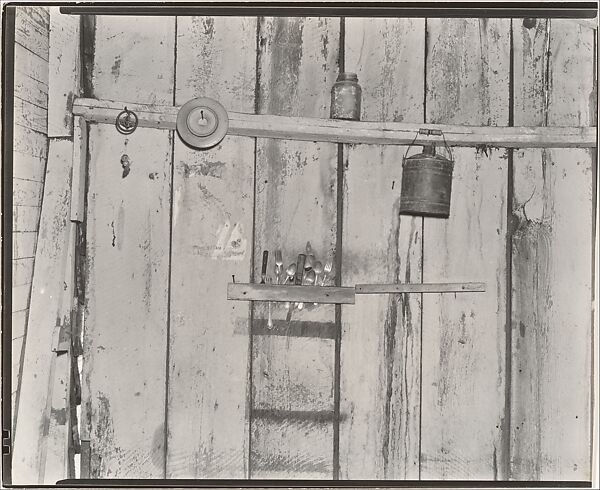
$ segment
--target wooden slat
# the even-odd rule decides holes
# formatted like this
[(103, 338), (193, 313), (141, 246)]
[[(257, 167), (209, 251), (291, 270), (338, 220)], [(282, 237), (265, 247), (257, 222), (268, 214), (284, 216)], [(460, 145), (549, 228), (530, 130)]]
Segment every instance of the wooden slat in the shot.
[[(215, 148), (204, 151), (189, 149), (176, 135), (173, 192), (173, 218), (169, 378), (167, 478), (248, 478), (248, 418), (249, 304), (226, 301), (226, 286), (233, 274), (240, 280), (249, 280), (252, 249), (252, 230), (254, 159), (254, 141), (233, 136)], [(252, 111), (254, 106), (256, 18), (192, 17), (177, 18), (177, 84), (176, 101), (179, 105), (199, 95), (212, 97), (237, 110)]]
[(345, 304), (354, 304), (355, 289), (352, 287), (347, 287), (343, 288), (339, 287), (301, 286), (280, 286), (256, 284), (229, 283), (227, 287), (227, 299), (232, 300), (261, 301), (270, 300), (276, 302), (296, 301), (301, 302), (310, 302), (330, 304), (336, 303)]
[[(450, 219), (424, 219), (423, 281), (470, 280), (475, 277), (487, 282), (486, 294), (428, 295), (423, 296), (421, 451), (421, 479), (473, 479), (490, 480), (506, 478), (506, 445), (503, 436), (505, 413), (506, 244), (507, 154), (503, 151), (489, 150), (455, 149)], [(510, 19), (427, 19), (427, 76), (426, 121), (467, 124), (502, 125), (508, 124), (510, 29)]]
[(35, 256), (37, 237), (37, 232), (13, 232), (13, 259), (31, 258)]
[(72, 192), (70, 218), (72, 221), (83, 222), (85, 213), (85, 195), (87, 168), (87, 124), (81, 117), (75, 117), (73, 123), (73, 157)]
[(51, 137), (65, 137), (73, 135), (73, 118), (71, 114), (73, 100), (79, 93), (80, 62), (79, 57), (80, 17), (76, 16), (61, 14), (58, 7), (50, 7), (49, 85), (47, 134)]
[(13, 206), (13, 232), (37, 232), (41, 208), (38, 206)]
[(42, 199), (43, 183), (30, 180), (13, 179), (13, 204), (19, 206), (40, 207)]
[(15, 41), (34, 53), (44, 60), (48, 61), (49, 45), (49, 28), (48, 24), (39, 23), (39, 15), (32, 16), (33, 11), (17, 7), (15, 15)]
[(18, 312), (16, 311), (26, 310), (28, 307), (31, 287), (29, 283), (24, 285), (15, 287), (12, 288), (12, 312)]
[(14, 124), (45, 134), (47, 131), (47, 110), (44, 108), (21, 99), (15, 98), (14, 103)]
[(15, 44), (15, 79), (20, 78), (31, 79), (40, 83), (47, 90), (49, 79), (48, 66), (48, 62), (19, 44)]
[[(86, 301), (84, 351), (84, 414), (91, 440), (92, 462), (92, 477), (163, 478), (164, 474), (165, 381), (168, 274), (170, 168), (170, 142), (167, 133), (157, 135), (151, 130), (140, 129), (126, 139), (108, 127), (92, 127), (90, 134), (90, 150), (86, 256), (88, 263), (86, 290)], [(126, 152), (132, 163), (131, 173), (123, 179), (120, 158)]]
[[(342, 308), (340, 457), (340, 477), (346, 479), (419, 479), (419, 377), (421, 315), (419, 295), (360, 297), (355, 306)], [(347, 148), (345, 158), (342, 284), (350, 286), (358, 282), (419, 282), (421, 278), (422, 219), (398, 215), (404, 147), (365, 146)], [(423, 122), (424, 19), (346, 19), (345, 70), (356, 72), (363, 89), (362, 118), (409, 124)]]
[(36, 254), (25, 350), (19, 408), (16, 424), (12, 471), (14, 484), (38, 484), (43, 482), (38, 479), (43, 464), (42, 451), (45, 442), (42, 428), (47, 416), (46, 411), (46, 402), (50, 381), (50, 367), (53, 354), (51, 350), (53, 329), (56, 323), (64, 321), (59, 315), (64, 287), (68, 237), (68, 213), (70, 197), (71, 159), (71, 143), (66, 140), (55, 140), (50, 142), (49, 154), (44, 191), (43, 206), (40, 222), (40, 236)]
[[(11, 340), (12, 369), (11, 376), (11, 385), (12, 390), (17, 391), (18, 387), (18, 383), (21, 375), (20, 364), (24, 337), (25, 336), (21, 335), (12, 339)], [(15, 316), (13, 313), (13, 318)]]
[(46, 135), (21, 126), (14, 126), (14, 145), (13, 150), (15, 153), (15, 159), (19, 158), (22, 155), (38, 159), (43, 162), (46, 161), (48, 149), (48, 144)]
[(23, 153), (13, 152), (13, 178), (16, 179), (33, 180), (39, 182), (43, 182), (45, 169), (45, 158), (36, 157), (36, 156), (21, 154)]
[(14, 88), (14, 94), (16, 99), (20, 99), (31, 103), (39, 107), (47, 109), (48, 93), (48, 89), (47, 85), (21, 74), (15, 73)]
[(27, 258), (25, 259), (18, 259), (12, 261), (12, 275), (13, 287), (31, 283), (32, 279), (33, 273), (34, 258)]
[[(587, 480), (591, 479), (590, 456), (591, 336), (592, 240), (593, 212), (592, 208), (594, 153), (583, 150), (523, 150), (514, 152), (514, 193), (511, 205), (514, 226), (512, 240), (512, 277), (513, 309), (512, 313), (511, 478), (518, 480)], [(513, 20), (514, 66), (514, 124), (592, 124), (596, 117), (594, 66), (594, 36), (592, 31), (561, 20), (538, 20), (536, 26), (527, 30), (519, 20)]]
[(384, 294), (389, 293), (393, 294), (400, 293), (446, 293), (469, 292), (485, 292), (486, 288), (485, 283), (446, 283), (424, 284), (358, 284), (355, 286), (356, 294)]
[(56, 329), (52, 347), (54, 351), (52, 373), (50, 380), (51, 385), (47, 402), (47, 420), (44, 428), (47, 432), (46, 436), (44, 465), (40, 470), (42, 476), (40, 480), (47, 484), (54, 484), (58, 481), (69, 477), (70, 416), (71, 406), (70, 394), (71, 388), (71, 364), (73, 354), (71, 350), (72, 312), (74, 285), (72, 278), (73, 272), (76, 236), (77, 232), (75, 223), (68, 222), (68, 234), (65, 245), (67, 252), (64, 275), (64, 284), (58, 316), (62, 328)]
[[(89, 183), (86, 224), (86, 300), (82, 398), (82, 433), (91, 440), (91, 478), (165, 478), (165, 396), (168, 310), (169, 240), (172, 141), (169, 133), (140, 128), (127, 137), (119, 134), (113, 126), (90, 127), (89, 148)], [(98, 96), (115, 98), (119, 94), (130, 100), (172, 103), (175, 30), (175, 18), (142, 17), (96, 16), (93, 88)], [(121, 158), (126, 153), (131, 163), (130, 172), (124, 177)]]
[[(12, 313), (12, 340), (17, 339), (25, 335), (25, 330), (28, 312), (28, 310), (23, 310), (16, 312)], [(13, 364), (19, 358), (21, 354), (19, 350), (13, 350)], [(17, 388), (13, 385), (13, 389)]]
[(24, 15), (28, 17), (31, 21), (37, 25), (42, 28), (49, 28), (49, 14), (48, 7), (38, 6), (18, 6), (17, 9), (22, 10)]
[[(256, 205), (255, 220), (254, 277), (260, 277), (262, 250), (270, 250), (271, 256), (268, 274), (273, 276), (274, 250), (282, 250), (285, 266), (296, 261), (297, 254), (305, 250), (306, 243), (309, 239), (316, 255), (323, 263), (333, 256), (336, 240), (336, 171), (337, 149), (335, 144), (268, 140), (259, 138), (256, 143)], [(330, 90), (337, 74), (339, 35), (339, 19), (319, 18), (261, 18), (259, 22), (258, 83), (258, 112), (292, 116), (329, 117)], [(252, 407), (268, 410), (301, 410), (330, 411), (334, 409), (334, 340), (321, 338), (270, 336), (252, 336)], [(333, 475), (333, 423), (308, 421), (301, 423), (286, 419), (266, 422), (261, 419), (251, 419), (250, 477), (255, 478), (314, 478), (331, 479)], [(293, 320), (334, 322), (334, 305), (293, 311)], [(255, 304), (253, 318), (267, 319), (267, 304)], [(277, 320), (285, 319), (287, 311), (283, 306), (273, 306), (272, 317)]]
[[(516, 127), (463, 125), (429, 124), (402, 122), (379, 122), (372, 118), (358, 122), (326, 119), (328, 114), (318, 117), (301, 117), (271, 114), (252, 114), (232, 112), (225, 102), (229, 118), (228, 135), (309, 141), (396, 145), (435, 143), (443, 144), (443, 137), (434, 135), (416, 135), (420, 128), (442, 130), (448, 145), (472, 147), (482, 146), (519, 148), (524, 147), (595, 147), (596, 128), (587, 126), (543, 127), (524, 126)], [(76, 99), (73, 114), (80, 115), (90, 122), (114, 124), (116, 116), (126, 106), (138, 114), (139, 126), (167, 130), (175, 129), (178, 107), (92, 99)]]

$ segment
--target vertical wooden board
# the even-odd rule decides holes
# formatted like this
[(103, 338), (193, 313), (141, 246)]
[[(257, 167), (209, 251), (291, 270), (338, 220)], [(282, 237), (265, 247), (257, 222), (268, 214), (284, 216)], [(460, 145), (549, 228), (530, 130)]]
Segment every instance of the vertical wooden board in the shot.
[(73, 163), (72, 194), (70, 215), (71, 221), (83, 222), (85, 218), (85, 194), (87, 170), (87, 140), (88, 124), (82, 117), (75, 117), (73, 123)]
[[(86, 258), (87, 264), (82, 405), (82, 433), (91, 440), (91, 477), (161, 478), (165, 476), (165, 412), (171, 176), (172, 133), (140, 128), (128, 136), (120, 135), (112, 125), (90, 128)], [(175, 17), (142, 17), (96, 16), (92, 78), (94, 97), (146, 103), (173, 104)], [(120, 159), (126, 153), (130, 161), (130, 171), (125, 177)]]
[[(129, 137), (120, 136), (110, 125), (90, 127), (90, 149), (87, 227), (87, 268), (84, 346), (84, 409), (91, 441), (92, 460), (91, 477), (164, 478), (165, 382), (168, 281), (171, 133), (139, 128)], [(132, 171), (124, 178), (120, 161), (122, 154), (128, 154)]]
[(96, 16), (95, 43), (93, 77), (94, 97), (148, 104), (160, 104), (169, 105), (173, 104), (174, 69), (175, 17)]
[(54, 140), (50, 143), (42, 212), (40, 220), (39, 241), (37, 247), (29, 313), (25, 346), (21, 390), (19, 398), (19, 411), (16, 422), (13, 461), (13, 483), (18, 484), (38, 484), (39, 469), (42, 465), (43, 429), (47, 423), (46, 404), (46, 397), (50, 383), (50, 365), (53, 354), (51, 350), (53, 333), (56, 325), (60, 325), (65, 320), (59, 315), (64, 288), (65, 270), (67, 260), (68, 226), (68, 212), (70, 201), (71, 157), (71, 143), (67, 140)]
[[(254, 163), (254, 139), (228, 136), (218, 146), (209, 150), (190, 149), (178, 139), (175, 144), (173, 195), (173, 217), (169, 369), (167, 478), (248, 478), (248, 418), (249, 304), (227, 300), (226, 287), (233, 274), (240, 283), (249, 281), (251, 267)], [(205, 96), (215, 98), (229, 110), (252, 113), (254, 108), (256, 18), (180, 17), (177, 21), (177, 71), (176, 104), (181, 105), (194, 97)]]
[[(496, 149), (455, 149), (450, 219), (424, 219), (423, 282), (486, 281), (486, 293), (457, 295), (445, 294), (428, 294), (423, 297), (422, 379), (421, 479), (503, 479), (506, 453), (502, 433), (505, 416), (506, 270), (506, 227), (507, 157), (505, 151)], [(505, 19), (428, 19), (428, 25), (426, 122), (480, 125), (508, 125), (510, 21)]]
[[(325, 424), (314, 419), (315, 412), (334, 415), (334, 339), (325, 338), (252, 335), (252, 402), (250, 476), (256, 478), (331, 478), (333, 473), (333, 421), (331, 417)], [(285, 266), (296, 261), (297, 254), (305, 250), (306, 242), (310, 241), (317, 257), (323, 262), (334, 257), (336, 238), (336, 173), (337, 147), (333, 144), (258, 139), (257, 143), (256, 166), (256, 208), (255, 217), (254, 278), (260, 277), (262, 250), (270, 250), (269, 275), (274, 276), (274, 250), (282, 250)], [(339, 36), (339, 18), (261, 18), (259, 22), (258, 49), (258, 113), (296, 116), (329, 117), (330, 91), (337, 75)], [(300, 326), (306, 321), (334, 323), (334, 308), (331, 304), (294, 312), (292, 322)], [(267, 320), (267, 304), (254, 304), (254, 328)], [(283, 320), (287, 312), (281, 305), (273, 307), (273, 319)], [(301, 411), (304, 420), (300, 426), (290, 411)], [(277, 460), (272, 459), (274, 446), (286, 457)]]
[[(522, 150), (514, 152), (514, 173), (512, 259), (512, 367), (511, 478), (518, 480), (587, 480), (591, 478), (590, 458), (591, 314), (592, 256), (591, 237), (592, 231), (593, 155), (586, 150), (572, 149)], [(595, 123), (594, 82), (594, 37), (592, 32), (559, 20), (538, 20), (535, 27), (527, 29), (518, 21), (513, 21), (513, 32), (515, 61), (514, 84), (515, 102), (514, 115), (515, 125), (591, 125)]]
[(73, 129), (72, 104), (75, 97), (79, 95), (79, 67), (80, 35), (79, 31), (80, 16), (61, 14), (58, 7), (50, 7), (50, 22), (49, 75), (48, 114), (47, 131), (49, 137), (64, 137), (73, 135)]
[[(374, 295), (358, 297), (355, 305), (342, 307), (340, 442), (340, 478), (345, 479), (419, 479), (420, 401), (420, 355), (421, 295)], [(342, 281), (345, 286), (367, 283), (421, 282), (422, 219), (398, 215), (402, 170), (402, 159), (407, 147), (348, 146), (345, 169)], [(362, 120), (421, 122), (423, 118), (425, 19), (345, 19), (345, 70), (357, 73), (362, 88)]]

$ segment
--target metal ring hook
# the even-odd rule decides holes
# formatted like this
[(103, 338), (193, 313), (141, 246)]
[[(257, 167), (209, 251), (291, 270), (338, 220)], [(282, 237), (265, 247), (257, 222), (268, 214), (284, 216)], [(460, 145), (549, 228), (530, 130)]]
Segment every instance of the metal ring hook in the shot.
[(124, 110), (119, 113), (116, 118), (115, 122), (115, 126), (118, 132), (125, 135), (128, 135), (132, 133), (137, 129), (138, 123), (138, 118), (136, 114), (125, 106)]

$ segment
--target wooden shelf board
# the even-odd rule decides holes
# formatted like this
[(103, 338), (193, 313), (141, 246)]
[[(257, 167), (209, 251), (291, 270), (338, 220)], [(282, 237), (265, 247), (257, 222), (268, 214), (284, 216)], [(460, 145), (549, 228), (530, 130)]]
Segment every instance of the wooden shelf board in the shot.
[(487, 286), (482, 282), (469, 282), (467, 283), (428, 283), (406, 284), (358, 284), (355, 286), (356, 294), (375, 294), (398, 293), (452, 293), (475, 292), (485, 292)]
[(229, 300), (262, 301), (287, 302), (298, 302), (332, 304), (330, 303), (343, 304), (354, 304), (355, 292), (355, 288), (349, 287), (330, 287), (285, 285), (251, 284), (245, 283), (228, 283), (227, 296)]
[[(356, 121), (302, 117), (295, 117), (228, 112), (229, 120), (228, 135), (308, 141), (319, 141), (358, 144), (408, 145), (414, 141), (415, 145), (444, 143), (441, 135), (420, 135), (414, 140), (419, 129), (424, 128), (441, 130), (450, 146), (476, 147), (480, 146), (518, 148), (558, 148), (569, 147), (592, 148), (596, 146), (596, 127), (526, 127), (468, 126), (396, 122)], [(74, 101), (73, 114), (82, 117), (89, 122), (114, 124), (116, 116), (125, 106), (137, 114), (139, 127), (174, 130), (179, 107), (82, 98)]]

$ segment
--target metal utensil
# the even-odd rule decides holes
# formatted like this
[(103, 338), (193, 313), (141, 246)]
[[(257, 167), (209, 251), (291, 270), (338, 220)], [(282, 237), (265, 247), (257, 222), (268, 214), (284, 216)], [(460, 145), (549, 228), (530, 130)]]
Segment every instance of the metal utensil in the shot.
[[(286, 280), (285, 278), (284, 283), (285, 285), (288, 281), (293, 284), (294, 279), (296, 272), (296, 263), (291, 263), (286, 270)], [(285, 306), (286, 309), (290, 309), (290, 302), (285, 302), (284, 306)]]
[[(313, 271), (315, 272), (315, 276), (314, 285), (318, 285), (319, 276), (323, 271), (323, 265), (320, 261), (316, 261), (313, 267)], [(314, 303), (315, 307), (318, 303)]]
[(322, 273), (323, 273), (323, 265), (320, 261), (316, 261), (313, 266), (313, 270), (314, 270), (316, 274), (315, 279), (315, 284), (318, 284), (319, 275)]
[(282, 254), (281, 250), (276, 250), (275, 253), (276, 284), (280, 284), (281, 280), (281, 276), (283, 271), (282, 268), (283, 265)]
[(284, 280), (284, 284), (288, 281), (292, 283), (294, 282), (294, 280), (296, 273), (296, 263), (291, 263), (286, 270), (286, 274), (287, 276), (285, 282)]
[[(311, 269), (306, 272), (306, 276), (304, 282), (305, 285), (314, 285), (316, 277), (316, 272), (312, 269)], [(302, 310), (304, 306), (304, 303), (298, 303), (298, 310)]]
[[(272, 329), (273, 328), (273, 324), (271, 314), (272, 309), (271, 308), (271, 303), (269, 300), (268, 305), (268, 316), (267, 327), (268, 329)], [(267, 278), (267, 283), (270, 284), (272, 283), (272, 278), (270, 277)]]
[(308, 242), (307, 240), (306, 249), (306, 255), (308, 255), (313, 254), (313, 250), (311, 245), (309, 240)]
[(262, 264), (261, 275), (261, 279), (260, 284), (265, 284), (266, 280), (267, 267), (268, 259), (268, 250), (264, 250), (263, 253)]
[(324, 273), (323, 278), (320, 286), (324, 286), (329, 274), (332, 272), (333, 264), (332, 260), (327, 260), (324, 267)]
[(305, 262), (306, 258), (306, 254), (299, 254), (297, 259), (296, 268), (295, 283), (296, 285), (300, 285), (302, 284), (304, 269)]

